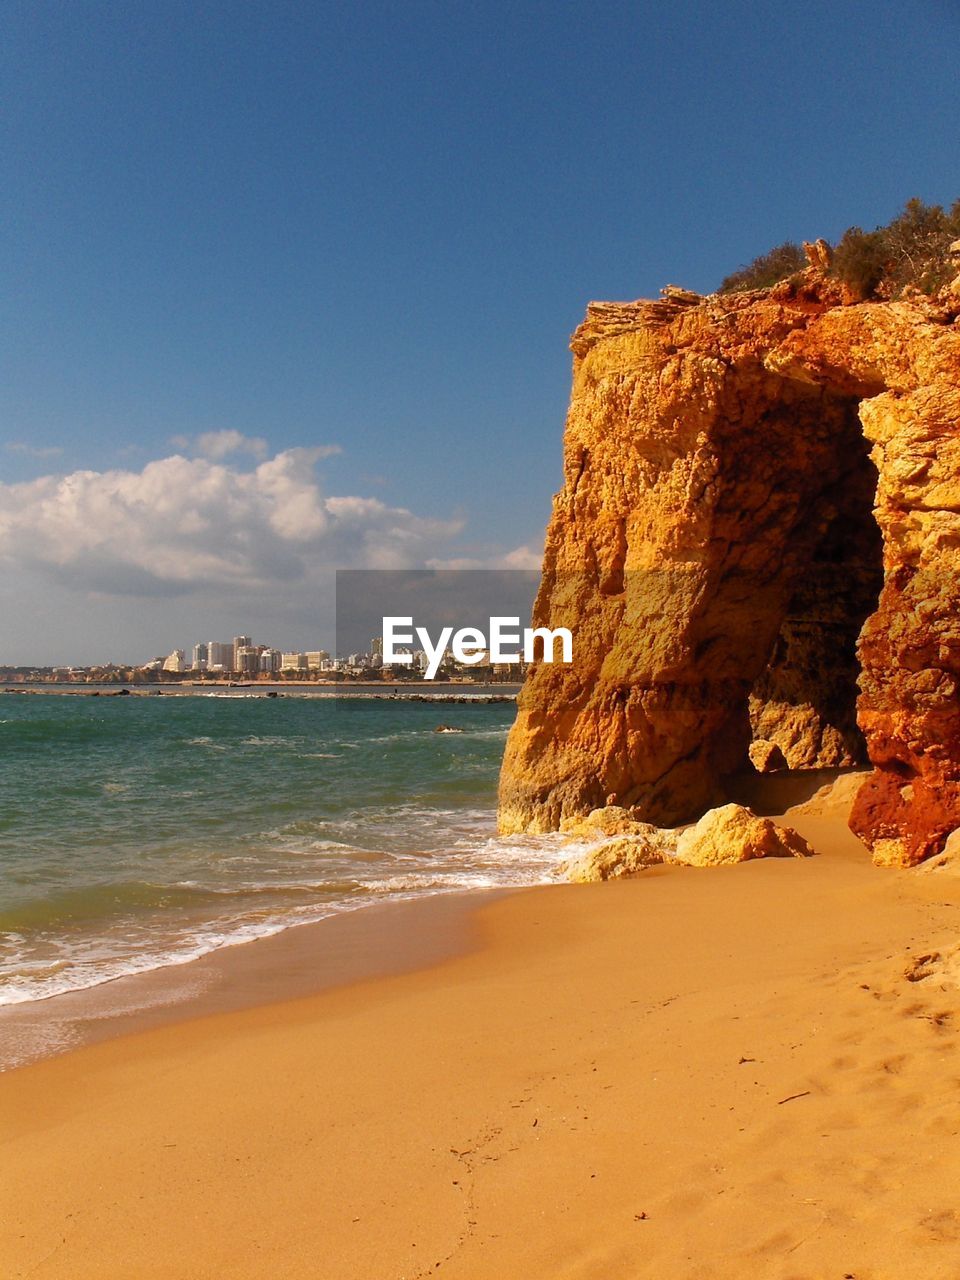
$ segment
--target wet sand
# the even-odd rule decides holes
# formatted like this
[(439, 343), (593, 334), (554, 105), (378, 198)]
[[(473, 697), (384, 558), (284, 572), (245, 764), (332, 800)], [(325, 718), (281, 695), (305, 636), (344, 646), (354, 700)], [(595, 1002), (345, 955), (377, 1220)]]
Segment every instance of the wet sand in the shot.
[(493, 900), (464, 922), (467, 951), (298, 998), (198, 1016), (95, 1043), (0, 1076), (0, 1274), (10, 1278), (309, 1277), (324, 1280), (410, 1280), (414, 1277), (699, 1280), (954, 1280), (960, 1273), (960, 1023), (959, 877), (949, 868), (902, 873), (875, 870), (844, 825), (845, 803), (804, 805), (789, 816), (820, 856), (712, 869), (653, 868), (632, 881), (526, 890)]
[(474, 916), (479, 906), (502, 895), (502, 889), (442, 894), (408, 901), (388, 899), (235, 946), (226, 946), (199, 958), (36, 1001), (0, 1007), (0, 1073), (52, 1055), (116, 1037), (213, 1014), (302, 997), (376, 976), (420, 969), (478, 945)]

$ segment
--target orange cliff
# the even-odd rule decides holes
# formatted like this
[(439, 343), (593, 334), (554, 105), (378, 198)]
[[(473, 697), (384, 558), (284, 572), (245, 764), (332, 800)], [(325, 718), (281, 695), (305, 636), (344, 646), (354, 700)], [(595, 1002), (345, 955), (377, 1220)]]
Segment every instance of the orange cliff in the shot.
[(538, 664), (528, 675), (506, 751), (500, 782), (500, 826), (506, 832), (555, 830), (563, 819), (614, 802), (661, 826), (693, 821), (723, 796), (722, 779), (753, 761), (801, 769), (871, 762), (874, 768), (855, 801), (851, 824), (879, 862), (910, 866), (940, 849), (960, 817), (960, 278), (933, 302), (917, 293), (901, 301), (844, 305), (821, 244), (809, 248), (810, 270), (769, 290), (703, 297), (670, 286), (661, 301), (592, 304), (573, 338), (573, 390), (565, 434), (565, 484), (554, 502), (534, 623), (572, 628), (575, 639), (573, 666)]

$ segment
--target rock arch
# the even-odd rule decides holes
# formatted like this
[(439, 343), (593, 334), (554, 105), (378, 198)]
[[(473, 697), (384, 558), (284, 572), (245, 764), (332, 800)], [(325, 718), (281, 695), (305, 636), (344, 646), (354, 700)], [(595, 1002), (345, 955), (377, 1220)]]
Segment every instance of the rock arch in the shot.
[(500, 789), (500, 823), (503, 830), (553, 830), (562, 818), (616, 800), (661, 825), (693, 820), (719, 795), (723, 775), (742, 764), (753, 737), (775, 745), (793, 769), (868, 760), (875, 766), (855, 805), (851, 823), (880, 861), (909, 865), (937, 850), (960, 821), (960, 331), (956, 308), (917, 301), (841, 306), (823, 272), (811, 269), (802, 280), (757, 293), (704, 298), (670, 289), (661, 303), (593, 304), (573, 340), (574, 382), (565, 435), (565, 483), (553, 506), (535, 621), (575, 629), (574, 667), (538, 667), (527, 680), (506, 750)]

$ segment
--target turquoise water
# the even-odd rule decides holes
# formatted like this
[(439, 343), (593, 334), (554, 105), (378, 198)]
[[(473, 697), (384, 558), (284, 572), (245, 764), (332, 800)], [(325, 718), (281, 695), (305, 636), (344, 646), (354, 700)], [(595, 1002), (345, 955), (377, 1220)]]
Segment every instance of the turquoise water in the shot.
[[(543, 881), (559, 857), (555, 840), (495, 837), (494, 812), (497, 774), (507, 731), (516, 711), (512, 703), (438, 704), (358, 698), (232, 696), (92, 697), (39, 695), (0, 695), (0, 1004), (16, 1003), (92, 986), (120, 975), (185, 961), (214, 949), (385, 898)], [(463, 732), (435, 733), (442, 722)]]

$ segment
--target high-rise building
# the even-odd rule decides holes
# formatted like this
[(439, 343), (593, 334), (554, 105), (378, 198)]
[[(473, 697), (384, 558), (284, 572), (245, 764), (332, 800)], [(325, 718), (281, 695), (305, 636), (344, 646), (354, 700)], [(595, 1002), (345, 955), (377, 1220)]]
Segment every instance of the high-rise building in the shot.
[(192, 669), (202, 671), (207, 669), (209, 654), (209, 647), (207, 643), (203, 642), (199, 642), (193, 646), (192, 661)]
[(234, 670), (238, 673), (245, 675), (256, 675), (259, 671), (260, 650), (252, 645), (244, 645), (237, 648), (234, 663)]
[(234, 648), (232, 642), (208, 641), (207, 646), (207, 669), (211, 671), (218, 671), (223, 672), (233, 670)]
[(286, 670), (302, 670), (307, 668), (307, 658), (305, 653), (299, 652), (290, 652), (281, 654), (281, 669)]
[(276, 674), (280, 669), (281, 665), (282, 655), (279, 650), (271, 648), (265, 648), (260, 652), (259, 669), (261, 673)]
[(318, 651), (307, 651), (305, 654), (307, 668), (311, 670), (322, 670), (324, 661), (330, 657), (328, 652), (323, 649)]
[(181, 673), (184, 669), (185, 663), (185, 654), (183, 649), (176, 649), (163, 661), (163, 670), (169, 672)]
[(252, 646), (252, 639), (248, 636), (241, 635), (234, 637), (233, 642), (232, 669), (235, 671), (241, 671), (242, 669), (239, 663), (240, 650), (244, 648), (248, 648)]

